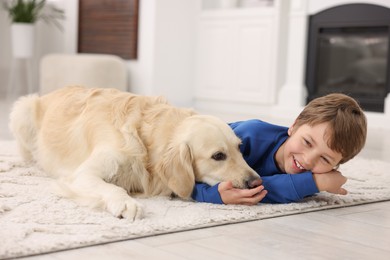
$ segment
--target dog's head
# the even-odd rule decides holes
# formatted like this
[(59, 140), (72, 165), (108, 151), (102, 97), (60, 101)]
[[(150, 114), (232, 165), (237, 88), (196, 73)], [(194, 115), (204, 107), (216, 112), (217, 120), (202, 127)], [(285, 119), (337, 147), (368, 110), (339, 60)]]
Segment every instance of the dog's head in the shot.
[(196, 115), (190, 117), (185, 120), (176, 128), (171, 141), (163, 157), (161, 171), (160, 173), (163, 181), (168, 185), (170, 189), (180, 197), (186, 198), (191, 195), (195, 182), (202, 182), (213, 185), (223, 181), (232, 181), (234, 187), (239, 188), (246, 188), (261, 184), (260, 177), (254, 170), (249, 167), (243, 158), (239, 148), (241, 141), (227, 124), (216, 117), (200, 115)]

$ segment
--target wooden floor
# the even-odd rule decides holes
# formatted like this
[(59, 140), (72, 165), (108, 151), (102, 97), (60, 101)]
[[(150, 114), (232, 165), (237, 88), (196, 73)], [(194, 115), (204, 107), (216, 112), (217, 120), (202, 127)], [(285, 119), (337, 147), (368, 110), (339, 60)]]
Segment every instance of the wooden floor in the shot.
[[(176, 233), (78, 249), (26, 258), (27, 259), (135, 259), (243, 259), (350, 259), (356, 260), (361, 259), (390, 260), (390, 201), (379, 203), (294, 215), (263, 220)], [(389, 130), (369, 129), (368, 140), (364, 151), (360, 154), (364, 157), (385, 160), (390, 162), (390, 136), (385, 134)], [(8, 104), (0, 101), (0, 139), (11, 138), (6, 128), (7, 122)]]

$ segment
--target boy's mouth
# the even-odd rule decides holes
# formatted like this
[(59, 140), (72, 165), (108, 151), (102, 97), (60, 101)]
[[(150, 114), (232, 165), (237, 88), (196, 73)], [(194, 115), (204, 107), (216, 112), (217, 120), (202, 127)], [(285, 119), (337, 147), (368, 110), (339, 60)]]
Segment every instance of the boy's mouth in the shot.
[(293, 160), (297, 168), (303, 171), (307, 170), (294, 158), (293, 159)]

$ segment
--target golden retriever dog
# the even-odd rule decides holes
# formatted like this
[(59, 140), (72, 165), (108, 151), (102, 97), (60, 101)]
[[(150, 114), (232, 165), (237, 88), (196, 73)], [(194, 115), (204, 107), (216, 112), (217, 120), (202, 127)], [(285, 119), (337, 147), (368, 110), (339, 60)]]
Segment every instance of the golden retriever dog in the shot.
[(222, 181), (231, 180), (236, 188), (245, 188), (260, 185), (261, 181), (257, 173), (247, 165), (239, 150), (240, 140), (226, 123), (212, 116), (200, 115), (191, 110), (172, 106), (162, 97), (150, 97), (137, 95), (113, 89), (96, 89), (77, 86), (69, 86), (43, 96), (33, 95), (22, 97), (14, 104), (10, 117), (10, 126), (24, 159), (35, 162), (47, 173), (58, 179), (63, 195), (87, 205), (103, 208), (115, 216), (134, 220), (142, 217), (142, 206), (129, 195), (136, 193), (149, 196), (160, 195), (175, 195), (184, 199), (190, 199), (196, 181), (213, 185)]

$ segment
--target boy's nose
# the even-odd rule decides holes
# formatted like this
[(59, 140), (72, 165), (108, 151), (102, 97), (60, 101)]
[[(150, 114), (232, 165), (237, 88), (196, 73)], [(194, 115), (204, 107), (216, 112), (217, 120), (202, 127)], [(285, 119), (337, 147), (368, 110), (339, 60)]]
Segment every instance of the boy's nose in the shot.
[(307, 153), (306, 155), (305, 153), (304, 160), (304, 165), (303, 165), (305, 169), (311, 169), (315, 163), (317, 159), (317, 156), (315, 154), (311, 153)]

